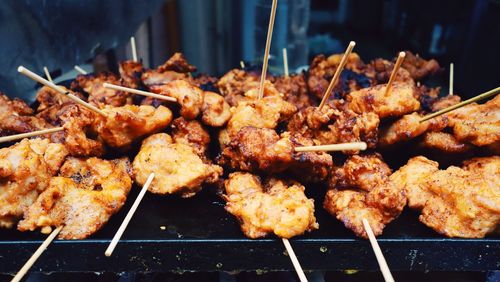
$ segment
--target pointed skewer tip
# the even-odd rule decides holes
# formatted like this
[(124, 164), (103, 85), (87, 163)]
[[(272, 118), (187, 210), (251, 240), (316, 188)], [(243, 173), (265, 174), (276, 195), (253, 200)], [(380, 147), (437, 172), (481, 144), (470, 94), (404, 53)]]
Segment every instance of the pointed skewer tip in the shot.
[(403, 57), (403, 59), (406, 55), (406, 53), (402, 51), (399, 53), (399, 57)]
[(23, 66), (19, 66), (17, 69), (17, 71), (21, 73), (24, 72), (25, 68)]

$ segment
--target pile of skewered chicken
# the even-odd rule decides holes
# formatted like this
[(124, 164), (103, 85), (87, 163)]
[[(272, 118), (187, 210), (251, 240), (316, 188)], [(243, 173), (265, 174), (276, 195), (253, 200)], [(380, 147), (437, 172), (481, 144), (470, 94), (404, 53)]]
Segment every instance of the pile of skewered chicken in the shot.
[[(375, 234), (382, 234), (384, 227), (400, 215), (406, 205), (421, 212), (420, 221), (445, 236), (471, 238), (483, 237), (497, 228), (500, 216), (500, 96), (482, 104), (471, 104), (421, 123), (424, 115), (460, 102), (460, 96), (439, 97), (439, 88), (425, 87), (424, 79), (441, 71), (436, 60), (425, 60), (406, 51), (407, 58), (397, 73), (391, 92), (386, 92), (385, 87), (394, 65), (393, 61), (378, 59), (365, 64), (356, 53), (351, 54), (329, 101), (321, 109), (317, 107), (343, 55), (316, 56), (307, 72), (286, 76), (266, 76), (263, 99), (258, 99), (260, 72), (248, 69), (233, 69), (220, 78), (205, 75), (191, 76), (196, 70), (179, 52), (155, 69), (148, 69), (139, 62), (125, 61), (120, 64), (119, 74), (108, 72), (78, 76), (67, 90), (101, 110), (105, 115), (93, 112), (45, 86), (38, 90), (35, 109), (20, 100), (0, 95), (0, 136), (63, 126), (63, 131), (22, 141), (0, 150), (0, 226), (24, 231), (39, 229), (48, 234), (54, 227), (63, 226), (59, 239), (83, 239), (96, 232), (123, 206), (133, 183), (143, 185), (150, 174), (156, 173), (148, 191), (158, 194), (175, 194), (190, 198), (208, 184), (221, 188), (227, 211), (237, 218), (245, 235), (253, 239), (273, 234), (283, 238), (290, 238), (319, 228), (315, 215), (314, 201), (306, 196), (305, 189), (325, 189), (324, 208), (358, 236), (367, 238), (361, 219), (367, 219)], [(411, 156), (399, 151), (408, 144), (427, 155), (461, 156), (482, 155), (464, 161), (462, 165), (440, 169), (438, 163), (423, 156), (414, 156), (401, 167), (390, 167), (382, 157), (395, 154)], [(366, 142), (368, 150), (337, 153), (296, 151), (295, 147), (354, 142)], [(147, 91), (175, 98), (177, 102), (143, 97), (104, 87), (103, 82)], [(139, 148), (135, 157), (129, 154)]]

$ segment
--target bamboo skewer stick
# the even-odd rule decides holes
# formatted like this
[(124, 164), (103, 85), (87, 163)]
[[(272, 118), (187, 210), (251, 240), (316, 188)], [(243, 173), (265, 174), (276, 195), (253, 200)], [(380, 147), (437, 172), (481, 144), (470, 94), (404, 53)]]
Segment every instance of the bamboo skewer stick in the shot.
[(43, 68), (43, 69), (46, 77), (48, 81), (53, 82), (52, 78), (48, 69), (45, 65)]
[(75, 64), (74, 69), (81, 74), (85, 75), (89, 73), (88, 72), (84, 70), (84, 69), (77, 65), (76, 66)]
[(452, 63), (450, 63), (449, 78), (449, 91), (448, 95), (453, 95), (454, 91), (453, 92), (454, 76), (454, 64)]
[(381, 271), (386, 282), (393, 282), (395, 281), (391, 273), (384, 256), (377, 241), (369, 224), (367, 220), (363, 218), (363, 224), (376, 257)]
[(355, 45), (355, 41), (351, 41), (348, 46), (343, 56), (339, 65), (336, 70), (332, 79), (325, 93), (321, 102), (318, 109), (321, 110), (328, 100), (331, 95), (331, 93), (339, 78), (342, 71), (344, 67), (347, 62), (347, 60)]
[(65, 95), (73, 101), (78, 104), (105, 117), (106, 117), (106, 115), (103, 111), (92, 105), (84, 101), (67, 91), (53, 83), (34, 73), (22, 66), (19, 66), (17, 71), (28, 77), (38, 82), (55, 90), (61, 94)]
[(434, 113), (432, 113), (423, 117), (419, 122), (423, 122), (438, 116), (449, 112), (464, 106), (495, 95), (499, 93), (500, 93), (500, 87), (491, 90), (464, 101), (441, 110)]
[(105, 252), (105, 256), (110, 257), (114, 250), (125, 230), (143, 198), (147, 190), (154, 178), (155, 174), (152, 172), (149, 176), (140, 192), (126, 216), (113, 238)]
[(17, 140), (25, 138), (28, 138), (45, 134), (55, 133), (56, 132), (62, 131), (65, 129), (62, 127), (54, 127), (56, 128), (52, 128), (41, 130), (25, 133), (13, 135), (8, 136), (0, 137), (0, 143), (8, 142)]
[(259, 88), (259, 92), (258, 99), (262, 99), (264, 91), (264, 83), (266, 76), (267, 71), (269, 54), (272, 37), (273, 30), (278, 0), (273, 0), (272, 5), (270, 18), (269, 23), (267, 36), (264, 56), (263, 60), (263, 64), (260, 83)]
[(284, 70), (284, 74), (287, 79), (289, 76), (289, 71), (287, 55), (287, 49), (285, 48), (283, 48), (283, 56)]
[(301, 282), (306, 282), (308, 281), (300, 264), (290, 243), (288, 239), (282, 237), (282, 241), (285, 247), (295, 269)]
[(245, 68), (245, 64), (243, 60), (242, 61), (241, 59), (240, 64), (241, 69), (244, 69)]
[(345, 143), (335, 144), (325, 145), (309, 146), (295, 147), (295, 151), (298, 152), (302, 152), (323, 151), (334, 151), (355, 150), (366, 150), (368, 145), (364, 142), (353, 142), (351, 143)]
[(108, 83), (103, 83), (103, 87), (107, 88), (126, 92), (135, 94), (154, 98), (168, 101), (173, 102), (177, 102), (177, 99), (172, 97), (162, 95), (136, 89), (121, 86)]
[(131, 49), (132, 53), (133, 61), (137, 62), (138, 60), (137, 52), (136, 48), (136, 44), (135, 37), (132, 36), (130, 39)]
[(393, 83), (395, 79), (397, 73), (401, 65), (404, 60), (405, 56), (405, 52), (400, 52), (397, 59), (390, 76), (390, 78), (386, 86), (385, 92), (384, 94), (386, 97), (389, 93), (391, 89)]
[(11, 281), (14, 282), (19, 282), (33, 265), (54, 239), (59, 233), (63, 227), (64, 226), (59, 226), (59, 227), (52, 231), (51, 233), (44, 241), (30, 258), (15, 276)]

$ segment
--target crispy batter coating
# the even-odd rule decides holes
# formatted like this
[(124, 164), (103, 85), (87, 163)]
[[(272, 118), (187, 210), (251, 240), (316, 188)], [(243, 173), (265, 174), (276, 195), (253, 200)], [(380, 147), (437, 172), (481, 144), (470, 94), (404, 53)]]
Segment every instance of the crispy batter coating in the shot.
[[(37, 111), (36, 117), (43, 119), (50, 124), (56, 126), (61, 126), (61, 121), (60, 117), (64, 112), (68, 110), (69, 105), (76, 104), (64, 95), (47, 86), (43, 86), (37, 93), (36, 99), (39, 104)], [(86, 99), (81, 93), (77, 92), (73, 92), (72, 94), (85, 101)], [(65, 90), (70, 91), (62, 86), (58, 86)]]
[(130, 164), (128, 159), (124, 158), (111, 161), (94, 158), (83, 159), (69, 158), (64, 164), (58, 177), (53, 177), (50, 181), (50, 186), (41, 194), (33, 205), (28, 208), (24, 218), (17, 227), (21, 231), (34, 230), (41, 227), (42, 233), (49, 234), (54, 226), (64, 226), (57, 237), (61, 239), (84, 239), (95, 233), (122, 207), (131, 188), (132, 182), (130, 175)]
[(288, 129), (290, 132), (297, 133), (307, 138), (318, 140), (319, 144), (332, 144), (365, 141), (369, 148), (374, 148), (377, 143), (378, 126), (380, 121), (378, 116), (372, 112), (357, 114), (349, 109), (344, 105), (339, 104), (334, 106), (326, 104), (320, 111), (317, 107), (308, 107), (300, 111), (291, 118), (288, 124)]
[(181, 117), (179, 117), (173, 121), (172, 126), (172, 137), (175, 143), (183, 144), (191, 146), (194, 151), (206, 162), (209, 162), (208, 152), (210, 141), (210, 135), (204, 127), (199, 121), (195, 120), (191, 120), (189, 121)]
[(412, 84), (404, 83), (394, 82), (387, 96), (385, 95), (386, 85), (382, 84), (352, 92), (347, 95), (347, 100), (349, 103), (349, 108), (357, 113), (374, 112), (381, 118), (392, 117), (396, 117), (411, 113), (419, 109), (420, 105), (419, 101), (415, 98), (415, 88)]
[(163, 95), (173, 97), (177, 99), (177, 103), (181, 106), (180, 111), (181, 116), (187, 119), (194, 119), (200, 114), (204, 99), (204, 91), (188, 82), (184, 80), (176, 80), (166, 84), (153, 86), (150, 87), (151, 91)]
[(130, 60), (126, 60), (119, 63), (119, 72), (122, 79), (122, 84), (127, 87), (132, 88), (139, 88), (142, 84), (141, 76), (144, 71), (143, 63)]
[[(394, 63), (397, 58), (394, 58), (393, 62), (380, 58), (378, 58), (370, 62), (365, 71), (367, 76), (376, 79), (377, 84), (384, 83), (388, 82), (392, 73), (394, 67)], [(400, 68), (396, 74), (395, 81), (408, 83), (409, 84), (414, 85), (415, 83), (409, 72), (405, 68)]]
[(431, 111), (434, 112), (447, 108), (453, 105), (457, 104), (462, 101), (461, 100), (460, 96), (452, 95), (449, 95), (442, 97), (435, 100), (431, 107)]
[(24, 139), (10, 147), (0, 149), (0, 227), (7, 228), (11, 228), (23, 215), (25, 210), (34, 203), (38, 195), (47, 188), (51, 177), (57, 173), (64, 160), (68, 153), (64, 146), (60, 144), (52, 143), (47, 139)]
[(423, 116), (415, 112), (411, 114), (405, 115), (401, 118), (388, 126), (381, 129), (379, 133), (379, 145), (384, 146), (395, 144), (402, 141), (407, 141), (419, 136), (427, 132), (435, 132), (440, 131), (448, 126), (448, 118), (442, 115), (424, 122), (420, 122), (420, 120)]
[[(247, 101), (250, 99), (244, 95), (245, 93), (252, 89), (258, 89), (260, 80), (260, 73), (242, 70), (240, 69), (233, 69), (220, 78), (216, 85), (219, 89), (221, 93), (230, 106), (237, 106), (240, 101)], [(269, 79), (272, 77), (268, 74), (265, 78)], [(265, 93), (264, 96), (268, 96)]]
[(53, 127), (42, 119), (32, 116), (33, 110), (23, 101), (16, 98), (11, 100), (5, 95), (0, 92), (0, 136), (5, 135), (11, 135), (13, 134), (29, 132)]
[(103, 87), (103, 83), (105, 82), (117, 85), (121, 85), (120, 78), (115, 74), (108, 72), (100, 72), (102, 73), (94, 74), (78, 75), (72, 83), (70, 88), (74, 91), (80, 92), (84, 92), (88, 94), (88, 102), (102, 109), (106, 105), (117, 107), (133, 103), (132, 96), (128, 93)]
[(469, 144), (463, 143), (458, 141), (455, 136), (449, 133), (441, 132), (426, 132), (423, 136), (420, 146), (423, 146), (424, 148), (437, 150), (442, 152), (451, 153), (464, 153), (471, 150), (474, 147)]
[[(403, 189), (397, 186), (390, 173), (390, 169), (383, 161), (380, 155), (375, 154), (371, 155), (358, 155), (352, 156), (345, 162), (344, 166), (338, 169), (331, 177), (346, 177), (346, 179), (333, 179), (330, 183), (330, 188), (325, 197), (323, 205), (328, 212), (342, 222), (358, 236), (364, 238), (368, 238), (362, 222), (363, 218), (367, 220), (374, 232), (375, 236), (381, 235), (385, 226), (399, 216), (406, 204), (406, 200)], [(349, 187), (340, 187), (344, 185), (353, 185)], [(346, 190), (340, 190), (337, 188), (349, 188)], [(352, 190), (357, 188), (365, 190)]]
[(406, 69), (414, 80), (421, 80), (431, 75), (435, 75), (441, 71), (441, 69), (437, 61), (433, 59), (429, 60), (426, 60), (418, 56), (409, 51), (405, 51), (406, 54), (405, 59), (402, 64), (402, 68)]
[(149, 137), (144, 140), (140, 150), (133, 162), (133, 170), (136, 177), (136, 182), (142, 186), (145, 182), (151, 173), (155, 173), (155, 177), (148, 189), (150, 192), (158, 194), (168, 194), (177, 193), (184, 197), (190, 197), (195, 195), (200, 190), (203, 183), (215, 183), (224, 172), (220, 166), (204, 163), (191, 146), (181, 143), (175, 143), (167, 133), (159, 133)]
[(208, 91), (204, 91), (204, 98), (201, 110), (202, 112), (201, 119), (203, 123), (209, 126), (216, 127), (222, 127), (227, 123), (231, 116), (230, 107), (228, 103), (224, 99), (222, 96), (216, 93)]
[(302, 180), (308, 182), (318, 182), (325, 179), (328, 175), (329, 169), (333, 164), (332, 157), (328, 154), (324, 152), (295, 152), (293, 147), (308, 145), (312, 145), (312, 142), (298, 136), (291, 135), (287, 132), (279, 136), (273, 129), (261, 128), (247, 126), (242, 128), (226, 147), (222, 151), (218, 159), (219, 163), (223, 165), (227, 165), (236, 170), (240, 170), (252, 172), (261, 172), (269, 174), (278, 173), (286, 171), (290, 171), (294, 176), (298, 176)]
[(196, 67), (192, 65), (189, 64), (185, 58), (182, 53), (177, 52), (164, 63), (164, 64), (157, 67), (158, 72), (173, 71), (180, 73), (187, 73), (196, 71)]
[(248, 173), (237, 172), (231, 174), (224, 184), (226, 193), (224, 197), (227, 203), (225, 209), (230, 213), (237, 217), (241, 224), (241, 229), (246, 236), (253, 239), (267, 236), (273, 234), (282, 238), (291, 238), (319, 228), (319, 226), (314, 215), (314, 200), (307, 198), (304, 193), (305, 188), (297, 182), (286, 182), (282, 180), (274, 178), (267, 179), (262, 183), (259, 177)]
[(141, 78), (142, 82), (149, 88), (166, 84), (173, 81), (177, 80), (181, 80), (192, 81), (191, 76), (187, 73), (181, 73), (173, 71), (169, 71), (159, 72), (156, 70), (147, 70), (142, 73)]
[(139, 106), (133, 105), (127, 105), (120, 107), (111, 107), (107, 106), (102, 110), (106, 113), (107, 117), (97, 116), (94, 125), (95, 130), (106, 144), (115, 148), (123, 148), (128, 146), (141, 137), (158, 132), (166, 128), (172, 120), (173, 116), (171, 111), (167, 108), (163, 106), (156, 107), (143, 105)]
[(317, 104), (316, 99), (308, 95), (308, 89), (304, 73), (298, 74), (293, 74), (288, 77), (282, 76), (283, 77), (278, 77), (274, 83), (274, 85), (279, 92), (284, 94), (284, 99), (290, 103), (296, 106), (298, 110), (310, 106), (314, 106)]

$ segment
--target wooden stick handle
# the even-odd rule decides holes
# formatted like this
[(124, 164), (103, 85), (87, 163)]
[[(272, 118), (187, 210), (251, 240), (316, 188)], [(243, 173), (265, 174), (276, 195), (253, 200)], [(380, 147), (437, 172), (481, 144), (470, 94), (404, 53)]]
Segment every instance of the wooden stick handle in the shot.
[(368, 145), (364, 142), (353, 142), (351, 143), (345, 143), (335, 144), (325, 145), (309, 146), (295, 147), (295, 151), (298, 152), (321, 151), (334, 151), (355, 150), (366, 150)]
[(76, 66), (75, 64), (74, 69), (81, 74), (85, 75), (89, 73), (88, 72), (84, 70), (84, 69), (77, 65)]
[(308, 281), (300, 264), (290, 243), (288, 239), (284, 238), (282, 238), (283, 243), (285, 247), (295, 269), (298, 275), (300, 282), (306, 282)]
[(287, 57), (287, 49), (285, 48), (283, 48), (283, 56), (284, 70), (284, 74), (287, 79), (289, 76), (288, 60)]
[(33, 265), (49, 245), (59, 233), (62, 230), (63, 226), (59, 226), (59, 227), (52, 231), (51, 233), (44, 241), (30, 258), (15, 276), (11, 281), (14, 282), (19, 282)]
[(450, 63), (449, 78), (449, 91), (448, 95), (453, 95), (454, 91), (453, 92), (454, 80), (454, 64), (452, 63)]
[(423, 122), (435, 117), (454, 110), (469, 104), (495, 95), (499, 93), (500, 93), (500, 87), (491, 90), (474, 97), (451, 106), (436, 112), (423, 117), (419, 122)]
[(391, 273), (384, 256), (377, 241), (371, 228), (367, 220), (363, 218), (364, 219), (362, 219), (365, 230), (367, 234), (373, 250), (375, 254), (381, 271), (386, 282), (393, 282), (395, 281)]
[(131, 219), (137, 209), (145, 194), (147, 190), (154, 178), (154, 173), (151, 173), (145, 183), (139, 194), (133, 204), (131, 208), (128, 212), (126, 216), (105, 252), (105, 254), (107, 257), (111, 256), (118, 242), (123, 234)]
[(328, 100), (331, 95), (331, 93), (339, 78), (342, 71), (344, 67), (347, 62), (348, 58), (354, 47), (356, 43), (353, 41), (351, 41), (348, 46), (343, 56), (339, 65), (336, 70), (332, 79), (327, 89), (319, 106), (319, 110), (321, 110)]
[(154, 98), (173, 102), (177, 102), (177, 99), (172, 97), (157, 94), (150, 92), (140, 90), (121, 86), (108, 83), (103, 83), (103, 87), (107, 88), (126, 92), (135, 94)]
[(53, 128), (47, 129), (42, 130), (25, 133), (13, 135), (8, 136), (0, 137), (0, 143), (8, 142), (17, 140), (25, 138), (28, 138), (45, 134), (48, 134), (60, 131), (62, 131), (65, 129), (62, 127), (57, 127)]
[(405, 52), (400, 52), (397, 59), (390, 76), (388, 83), (387, 83), (384, 95), (387, 96), (389, 93), (391, 89), (393, 83), (395, 79), (397, 73), (400, 67), (404, 60), (405, 56)]
[(137, 62), (138, 60), (137, 52), (136, 48), (136, 44), (135, 37), (132, 36), (130, 39), (131, 49), (132, 53), (133, 61)]
[(241, 59), (240, 64), (241, 69), (244, 69), (245, 68), (245, 64), (243, 60), (242, 61)]
[(53, 82), (52, 78), (48, 69), (45, 65), (43, 68), (46, 78), (51, 82)]
[(270, 18), (269, 23), (267, 36), (264, 56), (263, 61), (263, 65), (261, 74), (261, 78), (259, 88), (259, 92), (258, 99), (262, 99), (263, 98), (264, 88), (264, 82), (266, 77), (268, 64), (268, 61), (272, 36), (274, 24), (278, 0), (273, 0), (272, 5)]

